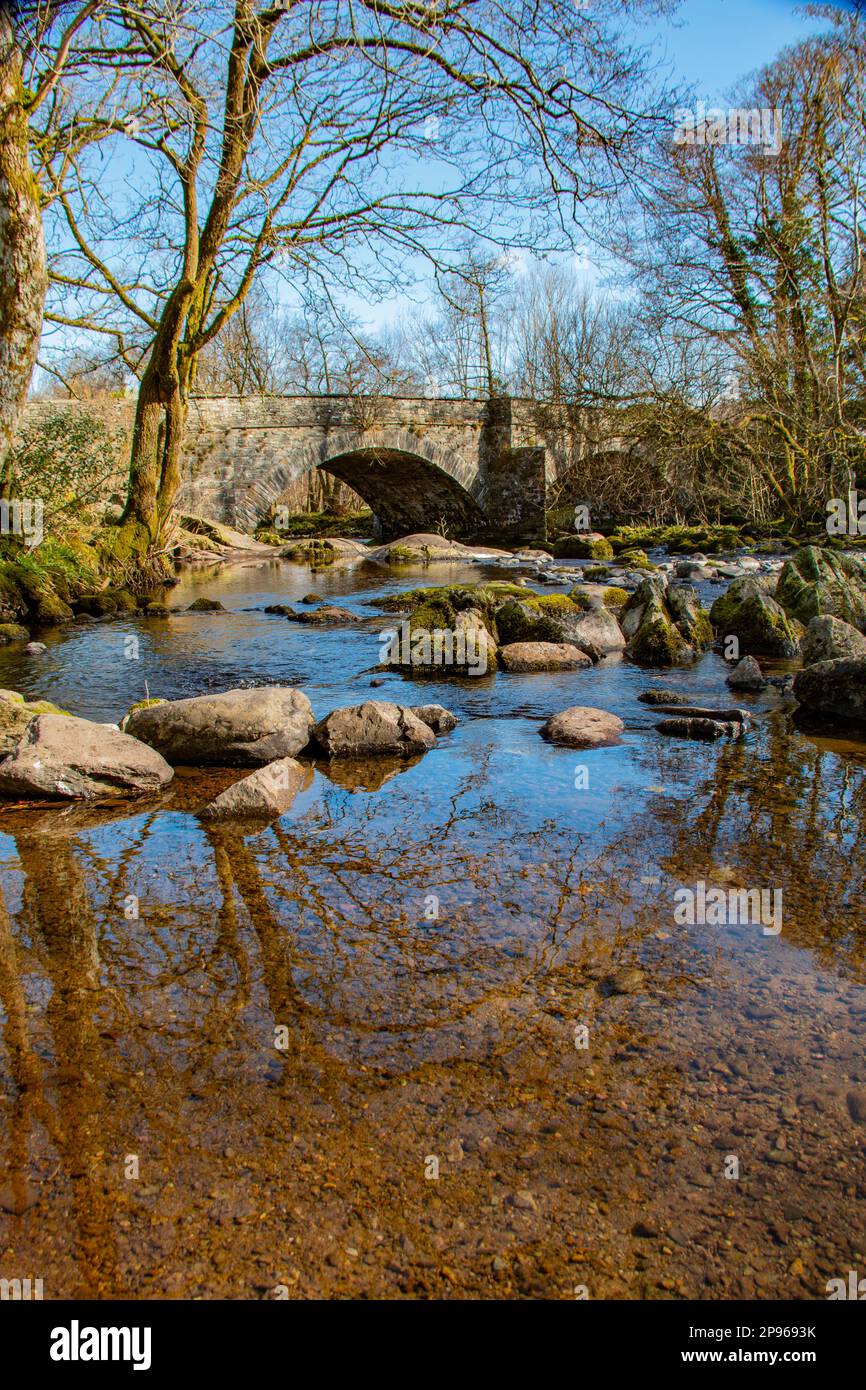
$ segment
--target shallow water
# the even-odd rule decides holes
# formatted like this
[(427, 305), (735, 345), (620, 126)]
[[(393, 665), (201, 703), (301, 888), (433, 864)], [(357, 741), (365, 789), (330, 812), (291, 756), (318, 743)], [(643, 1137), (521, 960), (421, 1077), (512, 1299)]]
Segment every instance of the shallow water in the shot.
[[(238, 773), (182, 771), (164, 797), (140, 807), (7, 810), (0, 818), (0, 1015), (4, 1186), (0, 1187), (0, 1277), (43, 1277), (46, 1295), (263, 1297), (276, 1287), (294, 1296), (569, 1296), (585, 1285), (591, 1297), (824, 1297), (826, 1281), (866, 1263), (866, 1066), (861, 1045), (866, 1014), (866, 743), (800, 734), (777, 696), (744, 698), (756, 720), (744, 741), (711, 746), (664, 740), (637, 694), (657, 682), (731, 704), (718, 658), (660, 676), (614, 658), (586, 672), (430, 682), (392, 676), (370, 691), (383, 617), (367, 601), (387, 590), (484, 577), (485, 570), (320, 573), (273, 561), (184, 579), (169, 602), (218, 597), (230, 612), (87, 624), (54, 634), (40, 659), (0, 652), (0, 683), (96, 719), (116, 720), (145, 691), (170, 698), (246, 684), (299, 684), (319, 715), (369, 697), (447, 705), (461, 723), (420, 761), (311, 766), (309, 784), (278, 824), (257, 832), (204, 827), (194, 812)], [(783, 930), (768, 936), (759, 924), (678, 925), (674, 892), (698, 884), (782, 890)], [(580, 753), (546, 745), (537, 732), (546, 715), (575, 702), (611, 709), (627, 724), (620, 746)], [(261, 612), (267, 603), (295, 601), (310, 590), (378, 620), (377, 627), (310, 629)], [(630, 966), (644, 971), (633, 992), (617, 994), (611, 978)]]

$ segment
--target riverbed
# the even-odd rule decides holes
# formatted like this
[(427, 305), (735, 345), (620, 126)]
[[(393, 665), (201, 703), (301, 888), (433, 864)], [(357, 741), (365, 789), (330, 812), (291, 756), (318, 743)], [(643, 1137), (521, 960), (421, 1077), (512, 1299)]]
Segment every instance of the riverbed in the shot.
[[(657, 685), (684, 691), (697, 703), (732, 702), (723, 661), (710, 652), (696, 666), (658, 674), (611, 657), (587, 671), (435, 680), (389, 675), (373, 689), (382, 622), (327, 628), (303, 626), (263, 611), (311, 592), (373, 620), (372, 599), (412, 586), (503, 577), (480, 566), (312, 571), (277, 559), (188, 574), (167, 596), (173, 606), (207, 595), (229, 611), (85, 622), (44, 635), (45, 653), (0, 652), (0, 685), (93, 719), (116, 722), (133, 701), (273, 683), (303, 688), (317, 715), (370, 698), (447, 706), (460, 722), (417, 762), (316, 763), (290, 811), (265, 830), (205, 827), (196, 812), (238, 772), (182, 770), (157, 801), (109, 808), (6, 808), (0, 816), (0, 1153), (0, 1277), (42, 1277), (45, 1297), (825, 1298), (828, 1280), (866, 1271), (866, 742), (801, 733), (778, 691), (735, 699), (755, 717), (744, 739), (707, 746), (663, 738), (638, 694)], [(754, 922), (683, 924), (676, 920), (676, 891), (699, 885), (781, 891), (784, 923), (776, 935)], [(614, 711), (627, 726), (620, 745), (577, 753), (540, 739), (542, 720), (574, 703)]]

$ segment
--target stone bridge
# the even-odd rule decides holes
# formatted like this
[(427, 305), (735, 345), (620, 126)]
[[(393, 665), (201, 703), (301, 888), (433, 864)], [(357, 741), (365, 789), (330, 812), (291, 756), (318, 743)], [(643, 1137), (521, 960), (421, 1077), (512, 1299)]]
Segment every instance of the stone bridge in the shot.
[[(468, 399), (332, 395), (328, 396), (193, 397), (190, 401), (178, 504), (182, 510), (252, 532), (288, 487), (313, 469), (326, 471), (347, 483), (367, 502), (378, 521), (383, 540), (414, 532), (446, 529), (452, 537), (523, 544), (544, 539), (547, 483), (570, 458), (622, 447), (600, 413), (584, 410), (572, 421), (552, 420), (547, 408), (520, 398)], [(28, 402), (25, 421), (59, 410), (95, 412), (109, 426), (131, 437), (135, 401), (121, 400)], [(122, 493), (125, 481), (119, 477), (115, 486)]]
[(185, 511), (223, 521), (242, 530), (252, 530), (289, 485), (313, 469), (325, 470), (351, 486), (374, 511), (384, 540), (412, 532), (447, 529), (450, 534), (466, 538), (494, 537), (519, 543), (543, 538), (546, 496), (545, 448), (537, 443), (529, 403), (503, 398), (487, 400), (328, 396), (324, 397), (195, 397), (190, 401), (180, 504)]

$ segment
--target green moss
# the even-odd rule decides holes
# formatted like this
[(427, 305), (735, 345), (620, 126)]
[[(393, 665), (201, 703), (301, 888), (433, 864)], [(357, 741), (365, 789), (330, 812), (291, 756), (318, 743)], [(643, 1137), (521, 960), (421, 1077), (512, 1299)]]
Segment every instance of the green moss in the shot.
[(866, 565), (859, 559), (811, 546), (797, 551), (782, 567), (774, 596), (788, 614), (807, 626), (813, 617), (827, 615), (839, 618), (862, 630), (866, 630)]
[(623, 607), (629, 601), (629, 593), (623, 588), (616, 586), (610, 586), (604, 589), (602, 596), (603, 603), (607, 608), (615, 609)]
[(617, 558), (619, 563), (628, 568), (638, 570), (656, 570), (657, 566), (651, 564), (644, 549), (632, 548), (621, 551)]
[(613, 558), (614, 551), (609, 541), (602, 537), (592, 540), (577, 534), (561, 537), (554, 542), (553, 551), (554, 556), (558, 558), (576, 558), (602, 560), (607, 560)]
[(714, 602), (710, 611), (710, 619), (715, 633), (722, 638), (733, 635), (737, 637), (743, 655), (772, 655), (784, 657), (797, 656), (799, 649), (799, 638), (803, 630), (802, 626), (789, 619), (784, 610), (755, 579), (749, 577), (735, 581), (726, 592)]
[(588, 582), (599, 582), (609, 577), (612, 572), (609, 566), (603, 565), (588, 566), (584, 571), (584, 579)]
[(574, 598), (570, 595), (558, 594), (540, 595), (529, 597), (525, 601), (527, 607), (546, 613), (572, 613), (585, 611), (583, 605), (580, 601), (584, 596), (578, 592), (578, 599)]
[(686, 645), (678, 630), (660, 608), (649, 612), (642, 622), (630, 645), (630, 654), (633, 660), (642, 664), (654, 666), (672, 666), (683, 658)]
[(523, 604), (516, 600), (509, 600), (496, 611), (496, 635), (502, 646), (517, 642), (541, 641), (558, 643), (562, 641), (562, 630), (554, 615), (539, 608), (532, 609), (528, 604)]
[(57, 706), (52, 702), (45, 700), (38, 700), (25, 703), (24, 708), (33, 715), (46, 714), (52, 714), (61, 715), (67, 717), (72, 717), (69, 711)]
[(16, 641), (29, 641), (29, 630), (21, 624), (11, 623), (0, 623), (0, 644), (4, 645)]

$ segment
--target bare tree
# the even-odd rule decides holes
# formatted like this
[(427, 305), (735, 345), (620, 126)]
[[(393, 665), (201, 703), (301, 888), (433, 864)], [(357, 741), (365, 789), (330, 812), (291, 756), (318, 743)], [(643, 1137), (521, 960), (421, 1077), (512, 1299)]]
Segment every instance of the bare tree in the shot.
[(385, 288), (408, 278), (407, 258), (425, 253), (438, 261), (471, 230), (482, 230), (496, 244), (550, 244), (567, 237), (571, 220), (591, 198), (610, 192), (647, 125), (642, 57), (624, 48), (611, 21), (622, 5), (602, 0), (591, 16), (571, 0), (480, 5), (469, 0), (396, 6), (388, 0), (305, 0), (257, 10), (252, 0), (223, 0), (204, 16), (197, 1), (179, 0), (168, 11), (159, 0), (126, 0), (113, 8), (112, 25), (124, 36), (123, 61), (148, 110), (134, 139), (138, 153), (133, 177), (111, 180), (93, 159), (80, 162), (78, 188), (56, 192), (67, 230), (55, 229), (57, 290), (49, 317), (113, 335), (118, 353), (140, 377), (128, 503), (115, 546), (120, 554), (140, 553), (159, 542), (177, 490), (187, 401), (201, 355), (239, 311), (260, 269), (277, 268), (292, 281)]
[(693, 410), (707, 392), (694, 380), (691, 407), (680, 414), (687, 438), (703, 437), (704, 461), (722, 472), (728, 494), (758, 514), (814, 522), (823, 518), (826, 500), (866, 474), (863, 434), (866, 356), (862, 189), (866, 165), (866, 31), (859, 16), (826, 7), (827, 32), (787, 50), (735, 98), (734, 117), (723, 111), (672, 139), (659, 151), (654, 202), (645, 215), (644, 236), (630, 248), (640, 282), (663, 335), (713, 344), (712, 372), (718, 385), (709, 415), (700, 423)]

